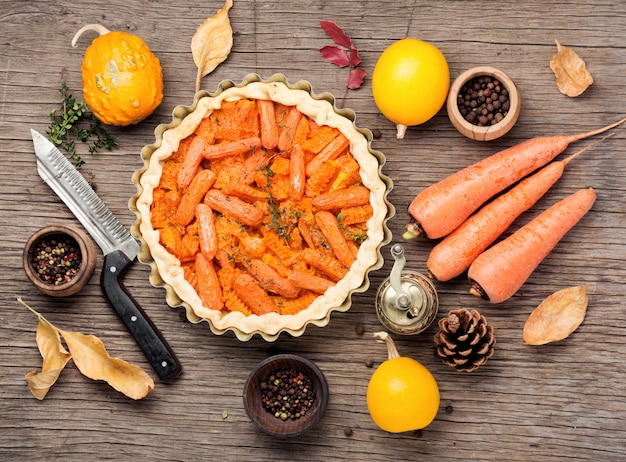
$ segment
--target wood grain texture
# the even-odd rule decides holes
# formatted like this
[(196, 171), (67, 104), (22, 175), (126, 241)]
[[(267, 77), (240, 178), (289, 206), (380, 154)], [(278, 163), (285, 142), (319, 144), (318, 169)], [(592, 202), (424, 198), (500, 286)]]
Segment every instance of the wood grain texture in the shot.
[[(94, 460), (133, 461), (247, 460), (502, 461), (622, 460), (626, 456), (625, 313), (623, 306), (626, 247), (626, 126), (570, 164), (561, 180), (520, 223), (579, 188), (593, 185), (599, 196), (592, 210), (564, 239), (512, 299), (497, 307), (469, 295), (464, 276), (438, 286), (441, 314), (458, 307), (479, 309), (495, 327), (496, 355), (473, 374), (459, 374), (433, 357), (435, 325), (419, 336), (396, 338), (399, 351), (424, 363), (434, 373), (441, 390), (441, 405), (436, 420), (423, 431), (392, 435), (379, 430), (369, 417), (364, 396), (373, 368), (386, 358), (384, 348), (370, 337), (381, 328), (374, 311), (375, 290), (392, 269), (387, 247), (385, 267), (371, 274), (371, 289), (354, 297), (350, 311), (335, 314), (326, 328), (309, 327), (301, 338), (282, 337), (271, 345), (258, 338), (242, 343), (230, 333), (217, 337), (205, 323), (190, 324), (180, 310), (166, 307), (164, 290), (149, 286), (149, 267), (135, 264), (125, 276), (126, 286), (159, 328), (183, 363), (184, 374), (172, 384), (157, 383), (151, 395), (139, 402), (130, 401), (105, 384), (86, 379), (70, 364), (43, 402), (29, 394), (24, 375), (42, 364), (35, 342), (36, 317), (15, 300), (20, 296), (61, 328), (99, 335), (111, 354), (151, 370), (141, 352), (105, 300), (98, 283), (102, 258), (90, 285), (76, 296), (58, 301), (33, 291), (21, 267), (22, 247), (30, 235), (45, 224), (79, 223), (37, 176), (29, 128), (46, 132), (50, 111), (58, 106), (60, 82), (65, 80), (75, 96), (81, 97), (80, 64), (91, 37), (84, 35), (74, 49), (69, 41), (82, 25), (94, 22), (140, 35), (160, 59), (164, 70), (165, 98), (155, 113), (137, 126), (112, 129), (120, 148), (85, 158), (84, 174), (124, 225), (130, 227), (135, 219), (127, 204), (135, 189), (130, 177), (141, 165), (140, 148), (153, 142), (155, 125), (169, 122), (176, 105), (191, 105), (196, 72), (189, 46), (195, 27), (222, 7), (222, 1), (14, 1), (0, 0), (0, 252), (5, 264), (0, 276), (0, 458), (7, 461)], [(239, 82), (250, 72), (266, 77), (282, 72), (290, 82), (309, 80), (315, 92), (344, 93), (347, 72), (326, 62), (317, 50), (331, 42), (318, 25), (320, 20), (333, 20), (353, 37), (368, 75), (362, 88), (348, 93), (345, 105), (356, 112), (358, 126), (382, 131), (372, 145), (387, 156), (383, 170), (395, 183), (389, 197), (398, 212), (389, 224), (397, 243), (408, 219), (407, 205), (426, 186), (494, 152), (534, 136), (577, 133), (606, 125), (626, 115), (626, 13), (620, 2), (559, 0), (506, 2), (400, 0), (392, 2), (332, 0), (310, 1), (236, 0), (230, 13), (235, 43), (228, 60), (201, 81), (212, 92), (223, 78)], [(452, 77), (475, 65), (494, 65), (510, 75), (521, 90), (522, 110), (517, 126), (500, 140), (481, 144), (461, 137), (449, 122), (444, 110), (423, 126), (409, 128), (405, 140), (395, 140), (395, 127), (378, 112), (371, 95), (371, 74), (377, 58), (389, 44), (409, 35), (435, 43), (448, 58)], [(327, 413), (316, 428), (296, 440), (279, 440), (258, 432), (243, 411), (242, 392), (246, 376), (259, 361), (276, 352), (298, 353), (314, 361), (326, 375), (331, 392)], [(523, 344), (522, 329), (527, 316), (545, 297), (561, 288), (589, 283), (590, 306), (584, 323), (566, 340), (538, 348)], [(556, 50), (554, 39), (578, 51), (596, 80), (582, 96), (570, 99), (558, 92), (548, 62)], [(409, 268), (424, 272), (431, 241), (420, 240), (404, 243)], [(567, 150), (570, 154), (590, 141), (580, 141)]]

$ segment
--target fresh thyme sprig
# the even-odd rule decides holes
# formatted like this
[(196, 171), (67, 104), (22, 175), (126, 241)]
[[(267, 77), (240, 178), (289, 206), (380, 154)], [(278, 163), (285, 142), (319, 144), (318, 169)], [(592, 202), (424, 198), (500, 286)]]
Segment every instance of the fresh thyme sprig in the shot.
[(72, 96), (66, 83), (62, 82), (60, 89), (62, 97), (61, 110), (54, 109), (50, 112), (51, 121), (47, 133), (51, 142), (66, 152), (78, 169), (83, 165), (84, 161), (76, 150), (76, 139), (90, 144), (88, 148), (90, 154), (94, 154), (103, 147), (109, 150), (118, 145), (115, 141), (89, 109), (88, 105), (84, 102), (78, 101)]

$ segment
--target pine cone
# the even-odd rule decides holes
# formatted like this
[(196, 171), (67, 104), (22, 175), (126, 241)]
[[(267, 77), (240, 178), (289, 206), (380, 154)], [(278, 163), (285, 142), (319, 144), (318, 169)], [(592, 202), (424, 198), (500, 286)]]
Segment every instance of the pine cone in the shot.
[(439, 320), (440, 331), (435, 336), (436, 352), (445, 364), (454, 367), (457, 371), (472, 372), (487, 361), (494, 354), (494, 346), (496, 342), (493, 327), (487, 324), (486, 318), (475, 310), (458, 309), (450, 311), (447, 317)]

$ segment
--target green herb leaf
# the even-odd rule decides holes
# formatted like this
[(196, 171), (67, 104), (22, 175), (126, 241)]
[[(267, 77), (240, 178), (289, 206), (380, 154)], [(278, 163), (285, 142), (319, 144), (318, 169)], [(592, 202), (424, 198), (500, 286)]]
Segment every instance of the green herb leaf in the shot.
[[(85, 143), (90, 143), (88, 150), (90, 154), (94, 154), (103, 147), (109, 150), (118, 145), (115, 141), (89, 109), (88, 105), (84, 102), (78, 101), (72, 96), (66, 83), (62, 82), (60, 89), (62, 100), (60, 110), (54, 109), (50, 112), (51, 122), (47, 132), (49, 140), (65, 152), (79, 169), (85, 163), (76, 150), (75, 138)], [(81, 128), (86, 124), (87, 128)]]

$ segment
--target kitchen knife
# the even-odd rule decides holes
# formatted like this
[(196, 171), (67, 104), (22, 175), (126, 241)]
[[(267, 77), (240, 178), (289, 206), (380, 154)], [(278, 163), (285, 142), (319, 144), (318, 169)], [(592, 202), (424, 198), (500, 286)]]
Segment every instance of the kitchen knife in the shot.
[(97, 195), (86, 180), (65, 156), (45, 137), (31, 128), (39, 175), (64, 202), (103, 251), (104, 257), (104, 265), (101, 275), (101, 284), (104, 294), (140, 347), (160, 378), (165, 381), (172, 380), (181, 373), (182, 368), (177, 358), (159, 331), (126, 289), (122, 282), (122, 277), (129, 266), (136, 258), (141, 245), (117, 219)]

